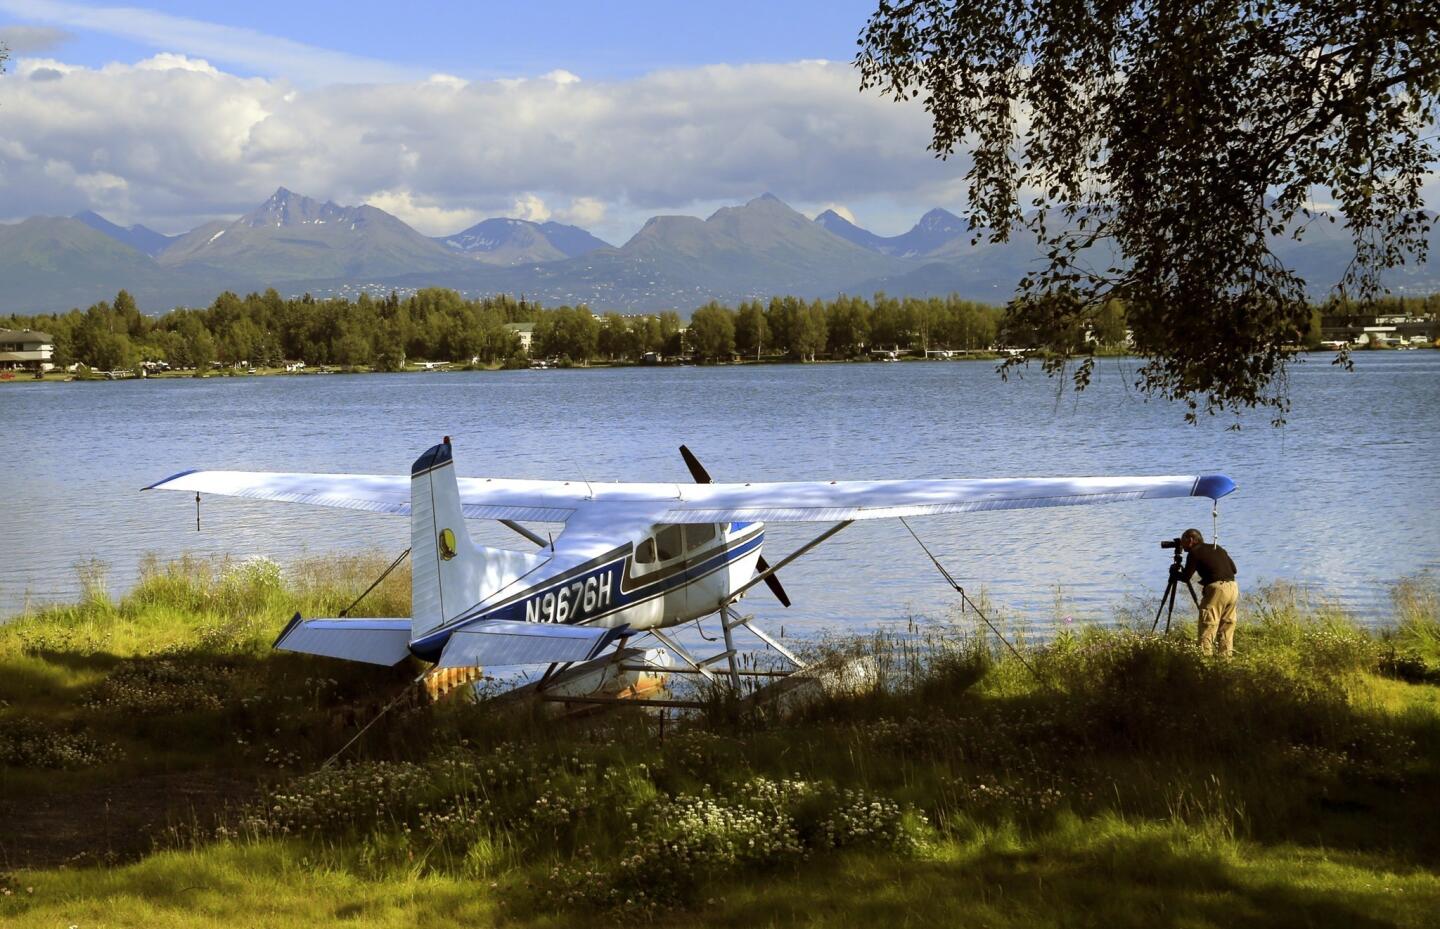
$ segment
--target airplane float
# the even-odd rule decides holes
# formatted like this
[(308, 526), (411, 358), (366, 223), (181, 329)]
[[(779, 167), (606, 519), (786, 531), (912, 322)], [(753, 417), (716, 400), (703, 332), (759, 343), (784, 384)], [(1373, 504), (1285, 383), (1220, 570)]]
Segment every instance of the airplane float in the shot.
[[(713, 678), (710, 665), (728, 658), (731, 681), (739, 683), (733, 629), (743, 626), (798, 667), (804, 665), (782, 644), (732, 608), (755, 585), (765, 582), (785, 606), (790, 604), (776, 573), (857, 520), (1198, 496), (1217, 500), (1236, 488), (1225, 475), (714, 483), (693, 453), (680, 448), (697, 483), (604, 483), (457, 477), (448, 436), (416, 459), (409, 476), (248, 472), (215, 470), (184, 471), (144, 488), (318, 505), (411, 517), (412, 604), (409, 618), (302, 618), (297, 613), (274, 643), (278, 649), (390, 666), (413, 656), (443, 668), (589, 664), (615, 645), (611, 658), (635, 654), (626, 641), (650, 635), (681, 658), (692, 672)], [(692, 656), (663, 630), (710, 614), (720, 615), (726, 651), (702, 660)], [(829, 528), (772, 566), (761, 555), (766, 522), (829, 522)], [(476, 545), (466, 528), (466, 519), (495, 519), (528, 539), (536, 548), (526, 551)], [(558, 537), (545, 538), (525, 526), (526, 522), (564, 524)]]

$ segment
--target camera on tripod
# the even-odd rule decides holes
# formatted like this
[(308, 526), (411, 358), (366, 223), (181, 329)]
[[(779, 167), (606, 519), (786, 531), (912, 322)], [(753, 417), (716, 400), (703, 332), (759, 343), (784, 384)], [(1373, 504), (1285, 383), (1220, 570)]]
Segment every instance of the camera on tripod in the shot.
[(1158, 627), (1159, 619), (1162, 614), (1166, 615), (1166, 634), (1169, 634), (1174, 607), (1177, 589), (1182, 580), (1192, 599), (1198, 607), (1199, 600), (1188, 578), (1183, 577), (1182, 560), (1182, 536), (1167, 540), (1163, 540), (1159, 544), (1162, 549), (1173, 550), (1173, 560), (1169, 567), (1169, 577), (1152, 625), (1152, 634)]

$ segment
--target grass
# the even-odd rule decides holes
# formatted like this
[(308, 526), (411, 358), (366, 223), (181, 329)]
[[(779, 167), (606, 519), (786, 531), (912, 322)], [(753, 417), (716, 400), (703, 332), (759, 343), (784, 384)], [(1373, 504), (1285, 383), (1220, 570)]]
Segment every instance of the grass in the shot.
[[(334, 615), (385, 566), (379, 559), (318, 559), (282, 570), (269, 562), (150, 564), (133, 592), (117, 602), (105, 594), (102, 571), (87, 568), (84, 602), (24, 615), (0, 633), (0, 925), (159, 926), (460, 923), (547, 926), (638, 920), (664, 925), (1100, 925), (1429, 926), (1440, 909), (1440, 836), (1425, 828), (1440, 800), (1440, 596), (1432, 579), (1409, 579), (1394, 588), (1395, 623), (1374, 633), (1308, 592), (1279, 584), (1246, 598), (1232, 661), (1200, 657), (1183, 629), (1170, 638), (1084, 624), (1023, 648), (1024, 664), (960, 617), (917, 622), (912, 633), (817, 643), (816, 659), (860, 658), (877, 672), (873, 689), (828, 695), (786, 715), (748, 712), (718, 696), (704, 713), (663, 726), (638, 711), (556, 722), (525, 708), (400, 702), (336, 766), (320, 764), (412, 680), (418, 668), (374, 669), (269, 651), (270, 637), (288, 614)], [(369, 615), (405, 615), (409, 578), (393, 576), (361, 605)]]

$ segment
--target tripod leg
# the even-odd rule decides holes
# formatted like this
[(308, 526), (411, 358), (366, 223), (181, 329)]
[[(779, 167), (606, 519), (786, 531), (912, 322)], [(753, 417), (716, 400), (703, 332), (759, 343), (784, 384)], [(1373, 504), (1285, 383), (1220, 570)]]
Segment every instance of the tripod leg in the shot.
[(1172, 577), (1169, 589), (1169, 601), (1166, 619), (1165, 634), (1168, 636), (1170, 632), (1178, 585), (1177, 581)]
[[(1165, 609), (1167, 600), (1173, 597), (1174, 578), (1171, 578), (1162, 594), (1161, 600), (1156, 612), (1152, 627), (1151, 634), (1153, 635), (1158, 627), (1160, 618)], [(1168, 631), (1168, 621), (1167, 623), (1167, 633)]]

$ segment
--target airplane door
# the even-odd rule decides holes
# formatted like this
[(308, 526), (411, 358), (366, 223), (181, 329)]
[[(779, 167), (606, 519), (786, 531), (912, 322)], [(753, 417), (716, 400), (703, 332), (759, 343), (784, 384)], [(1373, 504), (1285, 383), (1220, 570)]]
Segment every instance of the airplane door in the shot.
[(666, 620), (677, 621), (687, 617), (688, 598), (683, 527), (677, 524), (657, 527), (655, 538), (658, 559), (661, 566), (660, 576), (665, 577), (664, 612)]
[(687, 593), (686, 611), (692, 615), (701, 616), (716, 611), (724, 593), (728, 576), (724, 569), (716, 570), (715, 560), (722, 555), (721, 537), (716, 524), (686, 524), (684, 528), (685, 534)]

